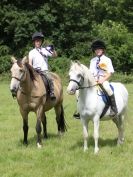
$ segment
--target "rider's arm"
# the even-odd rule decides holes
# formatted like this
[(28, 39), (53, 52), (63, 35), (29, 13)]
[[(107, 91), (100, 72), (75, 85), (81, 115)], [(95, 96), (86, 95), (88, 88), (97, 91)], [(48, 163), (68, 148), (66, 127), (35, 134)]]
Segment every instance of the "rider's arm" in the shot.
[(106, 75), (105, 73), (104, 77), (101, 78), (100, 76), (100, 79), (98, 81), (99, 84), (101, 84), (105, 81), (109, 80), (110, 76), (111, 78), (112, 73), (107, 73), (106, 71)]
[(28, 57), (29, 59), (29, 63), (32, 67), (33, 62), (32, 61), (32, 56), (30, 52), (29, 53)]

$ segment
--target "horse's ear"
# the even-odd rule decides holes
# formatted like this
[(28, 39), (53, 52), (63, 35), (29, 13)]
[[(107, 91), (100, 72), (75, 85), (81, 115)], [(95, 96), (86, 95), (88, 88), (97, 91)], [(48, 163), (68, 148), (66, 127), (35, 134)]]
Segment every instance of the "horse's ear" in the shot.
[(22, 62), (23, 64), (28, 63), (28, 57), (26, 55), (22, 60)]
[(76, 62), (78, 65), (82, 65), (81, 64), (79, 60), (76, 60)]
[(13, 55), (11, 58), (11, 62), (14, 63), (18, 62), (17, 61), (15, 57)]

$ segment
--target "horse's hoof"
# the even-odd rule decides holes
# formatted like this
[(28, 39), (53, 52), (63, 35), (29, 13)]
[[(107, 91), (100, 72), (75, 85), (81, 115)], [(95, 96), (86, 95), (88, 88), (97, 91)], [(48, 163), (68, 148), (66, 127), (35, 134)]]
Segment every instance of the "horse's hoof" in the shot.
[(85, 153), (88, 149), (88, 147), (84, 147), (84, 151)]
[(37, 143), (37, 146), (40, 150), (42, 147), (43, 146), (39, 143)]
[(124, 143), (124, 137), (123, 139), (119, 139), (117, 140), (117, 144), (118, 146)]
[(48, 136), (46, 135), (44, 135), (44, 139), (48, 139)]
[(59, 136), (63, 136), (64, 134), (64, 132), (63, 131), (59, 131), (58, 134)]
[(23, 141), (23, 144), (26, 146), (28, 146), (28, 141)]
[(94, 150), (94, 154), (97, 155), (99, 151), (99, 148), (97, 148)]

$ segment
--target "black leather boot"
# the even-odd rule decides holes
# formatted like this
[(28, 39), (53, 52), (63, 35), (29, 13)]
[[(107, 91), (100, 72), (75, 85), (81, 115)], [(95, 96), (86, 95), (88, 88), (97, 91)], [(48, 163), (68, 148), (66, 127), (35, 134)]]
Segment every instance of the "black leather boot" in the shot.
[(115, 99), (114, 94), (110, 96), (109, 96), (111, 103), (111, 107), (110, 116), (115, 116), (118, 112), (116, 103)]
[(80, 119), (80, 115), (79, 112), (76, 111), (73, 115), (74, 118), (76, 119)]
[(54, 93), (54, 85), (52, 80), (50, 78), (49, 80), (50, 92), (50, 96), (51, 100), (55, 100), (56, 98), (55, 94)]

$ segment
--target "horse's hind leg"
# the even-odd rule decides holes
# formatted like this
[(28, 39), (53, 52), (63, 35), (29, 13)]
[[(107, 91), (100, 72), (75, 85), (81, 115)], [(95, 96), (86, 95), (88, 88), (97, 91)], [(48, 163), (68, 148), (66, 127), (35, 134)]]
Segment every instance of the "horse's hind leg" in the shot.
[(48, 137), (47, 134), (47, 122), (45, 113), (44, 112), (42, 117), (43, 131), (43, 137), (46, 139)]
[(66, 131), (66, 128), (64, 116), (64, 110), (62, 104), (60, 105), (55, 106), (56, 119), (58, 127), (58, 133), (62, 133)]
[(123, 144), (124, 140), (124, 115), (122, 114), (123, 115), (119, 115), (118, 118), (114, 118), (113, 121), (116, 125), (118, 129), (118, 137), (117, 144), (120, 145), (118, 144)]

